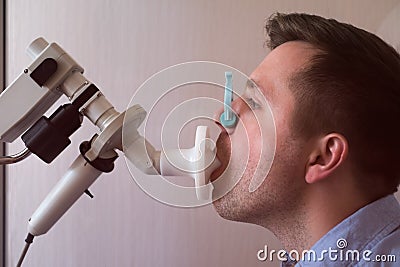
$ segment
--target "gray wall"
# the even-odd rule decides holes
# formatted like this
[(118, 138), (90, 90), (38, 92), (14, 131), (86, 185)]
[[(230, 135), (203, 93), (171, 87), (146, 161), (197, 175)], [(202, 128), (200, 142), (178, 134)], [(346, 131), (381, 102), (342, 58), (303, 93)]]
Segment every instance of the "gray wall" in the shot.
[[(30, 61), (24, 52), (27, 45), (38, 36), (43, 36), (62, 45), (85, 69), (86, 76), (96, 83), (119, 111), (125, 108), (133, 91), (152, 74), (170, 65), (193, 60), (211, 60), (231, 65), (249, 74), (267, 53), (263, 47), (263, 22), (268, 15), (275, 11), (303, 11), (336, 18), (387, 36), (397, 45), (400, 39), (396, 34), (398, 23), (400, 4), (399, 0), (376, 1), (372, 0), (342, 1), (291, 1), (287, 0), (255, 1), (232, 1), (228, 0), (210, 1), (165, 1), (91, 0), (87, 1), (13, 0), (7, 2), (6, 62), (7, 66), (6, 83), (10, 83)], [(124, 161), (120, 158), (113, 173), (102, 176), (91, 188), (96, 198), (82, 197), (48, 234), (37, 238), (27, 255), (25, 266), (277, 266), (277, 263), (257, 263), (256, 252), (267, 244), (271, 249), (279, 249), (280, 245), (269, 232), (257, 226), (225, 221), (218, 216), (211, 206), (191, 209), (174, 208), (157, 202), (141, 191), (131, 178)], [(26, 232), (27, 220), (44, 197), (61, 176), (76, 156), (79, 143), (92, 135), (95, 130), (87, 121), (82, 129), (72, 137), (72, 146), (49, 166), (33, 156), (21, 163), (8, 167), (7, 186), (6, 240), (7, 250), (6, 266), (15, 266), (22, 248)], [(17, 152), (23, 147), (19, 142), (10, 146), (10, 152)]]

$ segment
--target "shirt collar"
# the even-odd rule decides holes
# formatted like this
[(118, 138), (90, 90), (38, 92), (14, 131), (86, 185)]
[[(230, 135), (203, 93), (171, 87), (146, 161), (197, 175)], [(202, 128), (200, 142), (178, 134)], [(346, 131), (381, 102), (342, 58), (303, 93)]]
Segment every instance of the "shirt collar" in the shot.
[[(316, 252), (317, 257), (321, 255), (322, 251), (330, 248), (335, 249), (349, 249), (361, 251), (370, 249), (376, 245), (381, 240), (400, 226), (400, 206), (394, 195), (389, 195), (369, 204), (358, 210), (333, 228), (316, 243), (314, 245), (310, 250)], [(306, 257), (295, 266), (305, 266), (309, 264), (314, 265), (316, 261), (308, 261)]]

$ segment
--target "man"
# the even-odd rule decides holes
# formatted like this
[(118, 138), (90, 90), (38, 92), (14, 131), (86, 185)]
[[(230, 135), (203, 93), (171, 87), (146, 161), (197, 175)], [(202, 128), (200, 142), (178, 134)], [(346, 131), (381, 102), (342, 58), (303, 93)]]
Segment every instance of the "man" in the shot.
[[(253, 192), (249, 192), (249, 185), (257, 168), (263, 168), (260, 144), (263, 130), (258, 127), (257, 116), (268, 110), (266, 105), (248, 97), (234, 101), (233, 107), (241, 122), (232, 134), (222, 133), (217, 142), (218, 156), (223, 166), (212, 175), (214, 179), (225, 173), (234, 173), (241, 156), (234, 152), (230, 153), (232, 147), (249, 139), (249, 158), (242, 177), (236, 186), (227, 194), (213, 203), (217, 211), (225, 219), (258, 224), (272, 231), (282, 243), (289, 259), (282, 264), (301, 266), (312, 265), (342, 266), (352, 264), (358, 266), (388, 264), (394, 265), (400, 261), (400, 207), (394, 196), (400, 181), (400, 122), (400, 56), (394, 49), (376, 36), (353, 26), (317, 16), (304, 14), (277, 14), (269, 18), (266, 25), (267, 45), (272, 50), (250, 76), (268, 102), (273, 113), (276, 127), (276, 151), (272, 166), (262, 185)], [(295, 258), (296, 250), (301, 257), (305, 250), (303, 259)]]

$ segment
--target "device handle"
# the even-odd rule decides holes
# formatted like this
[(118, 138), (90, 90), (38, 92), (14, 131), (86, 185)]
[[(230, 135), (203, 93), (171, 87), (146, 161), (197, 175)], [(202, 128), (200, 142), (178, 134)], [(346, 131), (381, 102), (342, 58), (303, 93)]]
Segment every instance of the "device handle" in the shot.
[(85, 160), (83, 156), (79, 155), (61, 179), (42, 202), (29, 220), (28, 226), (28, 230), (31, 235), (38, 236), (47, 233), (48, 231), (78, 199), (103, 172), (95, 168)]

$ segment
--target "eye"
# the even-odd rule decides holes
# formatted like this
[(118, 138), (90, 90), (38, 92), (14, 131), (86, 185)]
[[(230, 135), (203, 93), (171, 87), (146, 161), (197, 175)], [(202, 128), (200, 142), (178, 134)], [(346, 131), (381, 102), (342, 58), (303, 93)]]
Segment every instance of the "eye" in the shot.
[(256, 109), (260, 108), (260, 105), (253, 100), (255, 99), (250, 98), (246, 98), (245, 100), (247, 104), (248, 104), (251, 109)]

